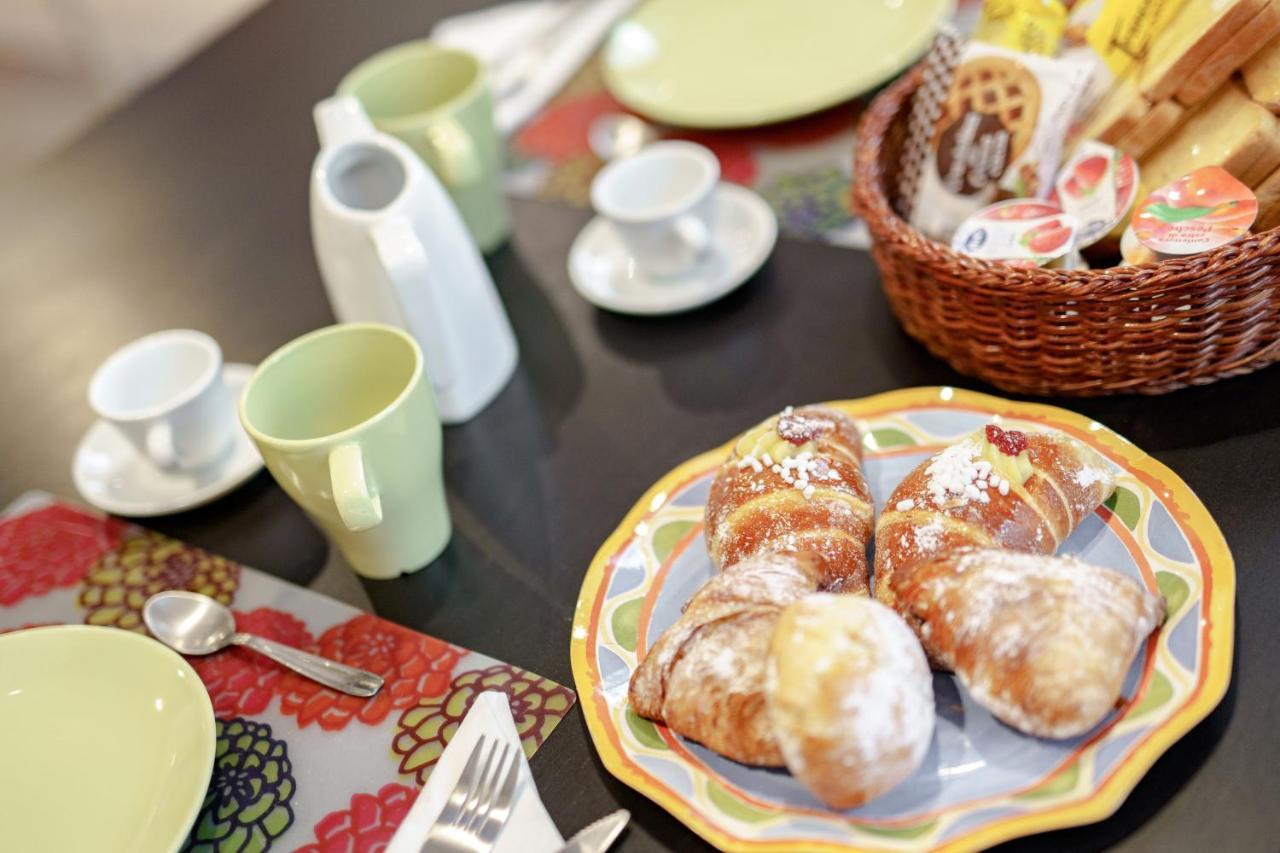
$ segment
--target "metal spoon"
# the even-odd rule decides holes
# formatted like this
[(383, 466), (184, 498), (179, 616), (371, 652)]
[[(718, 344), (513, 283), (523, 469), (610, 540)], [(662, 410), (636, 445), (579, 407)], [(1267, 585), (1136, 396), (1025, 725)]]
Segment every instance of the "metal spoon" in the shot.
[(236, 632), (232, 613), (217, 601), (201, 594), (182, 591), (167, 591), (151, 596), (143, 607), (143, 618), (150, 632), (163, 643), (181, 654), (202, 655), (214, 653), (230, 645), (245, 646), (308, 678), (350, 695), (368, 697), (377, 693), (383, 685), (383, 679), (375, 674), (335, 662), (258, 636)]
[(589, 127), (588, 134), (589, 145), (595, 154), (604, 162), (631, 156), (657, 138), (657, 131), (643, 120), (627, 113), (607, 113), (596, 118)]

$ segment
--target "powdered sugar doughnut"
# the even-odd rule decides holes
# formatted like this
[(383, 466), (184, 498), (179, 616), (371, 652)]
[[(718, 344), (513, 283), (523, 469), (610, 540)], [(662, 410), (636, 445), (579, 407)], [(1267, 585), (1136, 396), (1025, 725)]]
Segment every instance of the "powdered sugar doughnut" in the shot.
[(815, 593), (792, 604), (781, 613), (771, 642), (766, 674), (766, 704), (784, 760), (791, 772), (825, 803), (839, 809), (856, 807), (892, 788), (915, 772), (929, 748), (935, 723), (931, 673), (923, 651), (914, 633), (892, 609), (862, 596)]

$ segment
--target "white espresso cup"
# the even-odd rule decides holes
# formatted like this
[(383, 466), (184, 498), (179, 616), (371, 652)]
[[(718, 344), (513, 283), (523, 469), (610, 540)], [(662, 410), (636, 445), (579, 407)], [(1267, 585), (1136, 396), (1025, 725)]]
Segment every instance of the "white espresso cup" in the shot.
[(194, 330), (167, 330), (144, 336), (115, 351), (98, 369), (89, 384), (89, 402), (99, 417), (113, 425), (144, 456), (163, 468), (198, 469), (216, 461), (229, 446), (236, 428), (234, 405), (223, 379), (223, 362), (219, 345), (208, 335)]
[(648, 146), (632, 156), (610, 162), (596, 175), (591, 188), (591, 198), (594, 209), (612, 224), (640, 270), (656, 277), (674, 277), (686, 272), (709, 252), (712, 241), (714, 194), (721, 173), (715, 154), (703, 146), (683, 141), (662, 141)]

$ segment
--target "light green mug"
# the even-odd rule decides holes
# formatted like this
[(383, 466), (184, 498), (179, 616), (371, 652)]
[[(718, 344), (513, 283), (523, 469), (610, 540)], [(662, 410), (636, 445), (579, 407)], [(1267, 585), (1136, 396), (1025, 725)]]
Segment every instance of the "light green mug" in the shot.
[(418, 344), (406, 332), (378, 323), (352, 323), (321, 328), (284, 345), (259, 365), (242, 395), (239, 408), (241, 422), (258, 447), (269, 471), (288, 495), (328, 532), (353, 568), (368, 578), (389, 578), (424, 567), (442, 552), (452, 534), (442, 474), (442, 432)]
[(448, 191), (479, 248), (487, 252), (499, 246), (510, 234), (510, 218), (500, 186), (502, 155), (501, 141), (494, 124), (492, 105), (481, 62), (471, 54), (418, 39), (382, 51), (361, 62), (339, 82), (337, 93), (355, 95), (377, 128), (404, 141), (426, 162)]

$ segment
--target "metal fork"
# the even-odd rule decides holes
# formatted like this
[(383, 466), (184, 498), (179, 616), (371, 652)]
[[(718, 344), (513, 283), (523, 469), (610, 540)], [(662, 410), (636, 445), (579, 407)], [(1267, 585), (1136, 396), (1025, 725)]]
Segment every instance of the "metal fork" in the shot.
[(473, 747), (458, 781), (441, 812), (428, 834), (420, 853), (489, 853), (500, 831), (509, 818), (519, 773), (520, 763), (517, 749), (501, 741), (495, 741), (486, 753), (486, 736), (482, 735)]

